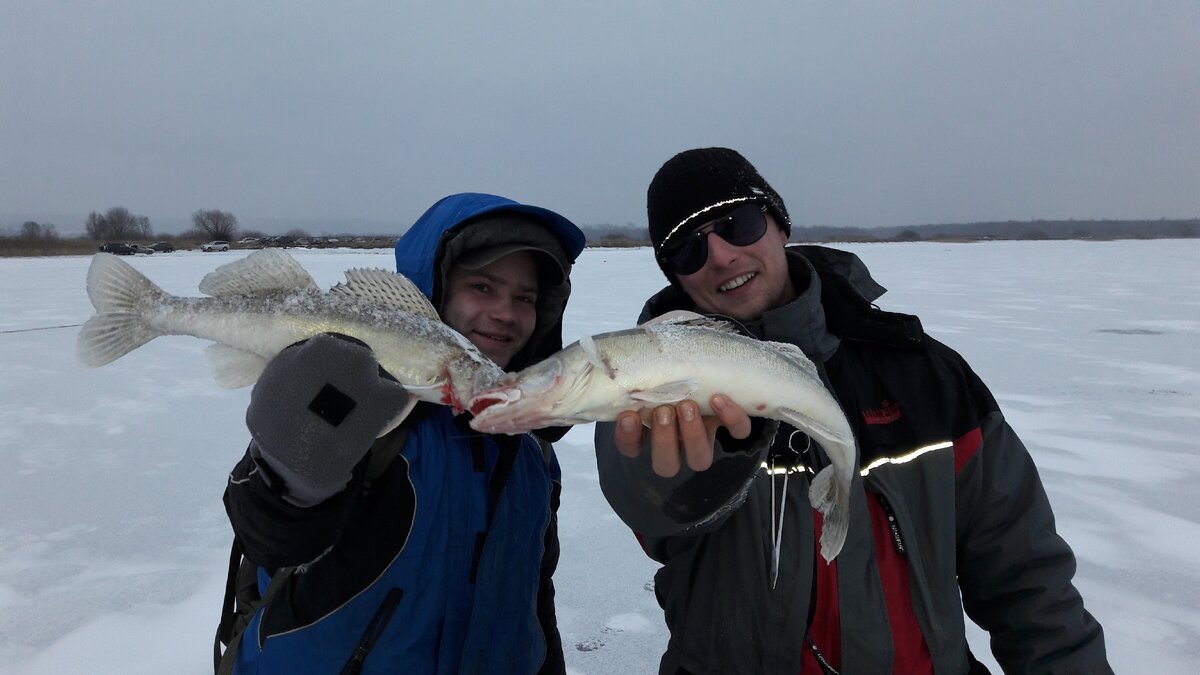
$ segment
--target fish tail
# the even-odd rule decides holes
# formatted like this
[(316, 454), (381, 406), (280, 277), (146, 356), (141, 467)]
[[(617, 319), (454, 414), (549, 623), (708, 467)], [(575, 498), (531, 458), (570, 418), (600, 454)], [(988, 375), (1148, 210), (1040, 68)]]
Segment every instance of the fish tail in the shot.
[(110, 363), (161, 334), (146, 323), (139, 308), (139, 301), (145, 298), (166, 296), (165, 292), (130, 265), (113, 254), (99, 253), (94, 256), (87, 277), (87, 293), (98, 313), (84, 324), (77, 339), (77, 356), (83, 365), (95, 367)]
[(839, 480), (834, 466), (830, 465), (819, 471), (812, 481), (809, 490), (810, 504), (822, 514), (821, 555), (828, 562), (832, 562), (842, 549), (847, 535), (849, 520), (849, 494), (847, 486)]

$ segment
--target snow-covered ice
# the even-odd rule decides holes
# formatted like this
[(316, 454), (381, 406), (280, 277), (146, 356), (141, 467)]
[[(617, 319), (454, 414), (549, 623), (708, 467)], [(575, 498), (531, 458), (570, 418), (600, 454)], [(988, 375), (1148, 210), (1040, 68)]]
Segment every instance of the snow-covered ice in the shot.
[[(1200, 661), (1200, 279), (1200, 240), (1105, 242), (888, 243), (840, 246), (858, 253), (889, 292), (877, 302), (885, 309), (919, 314), (928, 332), (960, 351), (987, 382), (1039, 465), (1063, 533), (1079, 557), (1078, 586), (1106, 632), (1111, 660), (1117, 672), (1191, 673)], [(74, 361), (77, 328), (92, 312), (83, 287), (89, 257), (0, 259), (0, 673), (210, 673), (212, 634), (220, 607), (230, 534), (220, 500), (227, 474), (248, 441), (243, 418), (249, 390), (222, 390), (210, 378), (200, 339), (163, 337), (100, 369), (83, 369)], [(596, 476), (590, 426), (580, 426), (557, 445), (564, 472), (557, 610), (570, 672), (579, 675), (654, 673), (667, 636), (652, 589), (654, 567), (602, 498)], [(643, 300), (663, 282), (648, 249), (588, 249), (578, 263), (565, 328), (566, 340), (631, 326)], [(125, 258), (173, 294), (193, 295), (203, 274), (245, 252), (160, 254)], [(347, 267), (394, 267), (391, 251), (331, 250), (293, 252), (323, 287), (338, 282)], [(984, 634), (972, 632), (973, 650), (994, 668)]]

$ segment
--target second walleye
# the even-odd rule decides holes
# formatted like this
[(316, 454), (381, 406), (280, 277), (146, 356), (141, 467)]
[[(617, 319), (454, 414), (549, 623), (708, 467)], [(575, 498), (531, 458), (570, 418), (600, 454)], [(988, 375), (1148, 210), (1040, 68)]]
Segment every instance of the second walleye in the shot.
[(849, 519), (849, 492), (857, 458), (851, 426), (836, 400), (824, 385), (814, 364), (795, 345), (761, 341), (738, 334), (730, 325), (690, 313), (681, 313), (644, 324), (638, 328), (586, 337), (545, 360), (518, 373), (505, 374), (494, 389), (479, 394), (469, 407), (477, 413), (470, 426), (487, 433), (518, 433), (542, 427), (614, 420), (619, 412), (694, 399), (704, 414), (713, 414), (707, 403), (715, 393), (725, 394), (751, 415), (775, 419), (792, 425), (820, 444), (831, 463), (816, 474), (809, 487), (809, 503), (824, 515), (820, 554), (831, 562), (844, 545)]

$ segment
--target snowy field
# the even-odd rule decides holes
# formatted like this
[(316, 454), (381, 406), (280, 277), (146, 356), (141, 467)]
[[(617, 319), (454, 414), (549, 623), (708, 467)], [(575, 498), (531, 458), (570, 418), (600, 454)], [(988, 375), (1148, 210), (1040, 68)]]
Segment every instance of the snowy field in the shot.
[[(890, 292), (877, 302), (886, 309), (920, 314), (928, 332), (961, 351), (989, 385), (1039, 465), (1064, 534), (1079, 556), (1078, 586), (1107, 633), (1110, 658), (1117, 672), (1193, 673), (1200, 660), (1200, 264), (1200, 241), (927, 243), (851, 245)], [(242, 421), (249, 390), (222, 390), (209, 377), (200, 339), (161, 337), (103, 369), (82, 369), (73, 357), (77, 327), (93, 313), (83, 288), (88, 257), (0, 260), (0, 673), (131, 673), (200, 675), (211, 672), (211, 643), (223, 591), (230, 533), (220, 501), (228, 471), (242, 454), (248, 437)], [(667, 636), (652, 590), (653, 565), (603, 501), (595, 472), (590, 426), (574, 428), (558, 447), (564, 469), (558, 609), (569, 671), (579, 675), (654, 673)], [(662, 278), (647, 249), (585, 251), (574, 273), (575, 294), (567, 310), (566, 339), (628, 327)], [(181, 253), (125, 258), (170, 292), (193, 296), (204, 273), (245, 253)], [(391, 251), (303, 250), (294, 254), (323, 286), (332, 285), (349, 267), (393, 267)], [(991, 665), (985, 636), (975, 632), (972, 648)]]

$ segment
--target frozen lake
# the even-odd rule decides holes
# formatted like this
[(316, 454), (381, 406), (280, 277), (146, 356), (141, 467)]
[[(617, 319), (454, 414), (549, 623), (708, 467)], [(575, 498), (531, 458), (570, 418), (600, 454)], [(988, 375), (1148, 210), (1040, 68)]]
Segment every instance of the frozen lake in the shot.
[[(1200, 659), (1200, 278), (1200, 239), (1108, 242), (891, 243), (838, 246), (858, 253), (889, 292), (876, 302), (886, 310), (920, 314), (928, 332), (961, 352), (990, 387), (1038, 464), (1064, 535), (1079, 557), (1077, 584), (1105, 630), (1111, 661), (1118, 672), (1192, 673)], [(100, 370), (82, 369), (73, 358), (77, 327), (93, 313), (83, 288), (89, 257), (0, 259), (0, 634), (0, 673), (210, 673), (212, 638), (221, 603), (230, 533), (220, 500), (228, 473), (249, 439), (242, 419), (250, 390), (225, 391), (213, 383), (201, 352), (207, 343), (183, 336), (158, 339)], [(580, 675), (654, 673), (667, 635), (650, 585), (655, 567), (602, 499), (596, 477), (589, 425), (573, 429), (557, 448), (564, 469), (558, 609), (569, 670)], [(567, 310), (565, 340), (631, 326), (645, 298), (664, 283), (647, 249), (588, 249), (572, 274), (575, 292)], [(204, 254), (188, 252), (126, 258), (169, 292), (193, 296), (202, 275), (245, 252)], [(293, 252), (322, 286), (332, 285), (349, 267), (394, 267), (391, 251), (330, 250)], [(973, 649), (989, 665), (985, 635), (972, 635)]]

